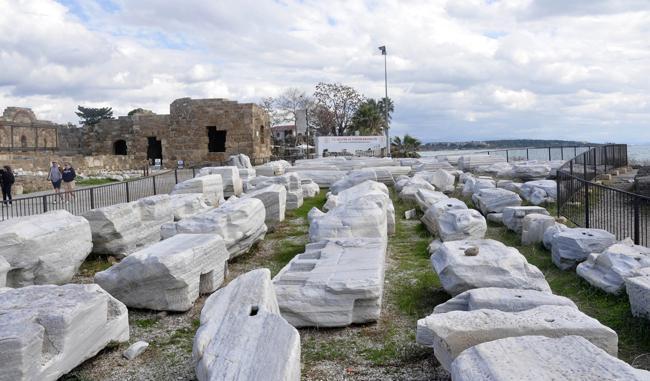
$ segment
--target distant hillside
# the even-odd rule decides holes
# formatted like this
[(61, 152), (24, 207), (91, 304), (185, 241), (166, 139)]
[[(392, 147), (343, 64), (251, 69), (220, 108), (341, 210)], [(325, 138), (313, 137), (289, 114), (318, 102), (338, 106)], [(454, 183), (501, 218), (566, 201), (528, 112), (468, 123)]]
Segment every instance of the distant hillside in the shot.
[(595, 146), (599, 144), (580, 141), (552, 140), (514, 139), (512, 140), (500, 140), (480, 141), (458, 142), (432, 142), (423, 144), (419, 150), (424, 151), (453, 150), (482, 149), (511, 148), (517, 148), (532, 147), (530, 148), (541, 147), (578, 146)]

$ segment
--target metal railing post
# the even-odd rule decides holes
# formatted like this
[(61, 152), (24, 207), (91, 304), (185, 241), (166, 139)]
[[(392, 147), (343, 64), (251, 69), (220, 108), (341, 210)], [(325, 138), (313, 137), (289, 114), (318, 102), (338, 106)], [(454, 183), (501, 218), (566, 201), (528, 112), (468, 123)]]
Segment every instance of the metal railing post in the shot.
[(529, 158), (529, 150), (527, 147), (526, 152), (526, 159), (528, 162)]
[(548, 156), (550, 162), (552, 159), (551, 147), (548, 147)]
[(604, 173), (607, 173), (607, 164), (608, 160), (607, 149), (609, 147), (605, 146), (604, 149), (604, 153), (603, 151), (604, 157)]
[(193, 178), (196, 177), (196, 171), (194, 167), (192, 169), (192, 176)]
[(585, 188), (585, 195), (584, 199), (585, 207), (585, 228), (589, 228), (590, 226), (590, 220), (589, 213), (590, 215), (589, 198), (589, 182), (585, 180), (584, 184), (585, 184), (584, 190)]
[(176, 169), (174, 170), (175, 184), (178, 184), (178, 169)]
[(43, 211), (44, 213), (48, 211), (47, 204), (47, 196), (45, 195), (42, 196), (43, 207)]
[(506, 150), (506, 162), (509, 162), (509, 150)]
[(126, 202), (130, 202), (130, 197), (129, 186), (129, 182), (125, 182), (126, 198)]
[(156, 176), (152, 176), (153, 188), (153, 194), (155, 195), (157, 194), (156, 181)]
[(90, 190), (90, 205), (91, 209), (93, 209), (95, 208), (94, 195), (94, 187), (91, 187)]
[(640, 245), (640, 201), (639, 197), (635, 197), (634, 200), (634, 242), (636, 245)]

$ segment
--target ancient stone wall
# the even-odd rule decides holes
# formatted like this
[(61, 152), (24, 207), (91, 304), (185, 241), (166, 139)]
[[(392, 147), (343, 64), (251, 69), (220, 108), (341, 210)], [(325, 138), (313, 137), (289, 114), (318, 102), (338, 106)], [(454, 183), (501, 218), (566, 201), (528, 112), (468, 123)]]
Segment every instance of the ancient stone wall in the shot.
[(146, 164), (146, 161), (140, 160), (132, 155), (123, 156), (113, 155), (97, 155), (93, 156), (73, 155), (62, 155), (56, 152), (42, 152), (26, 152), (4, 153), (0, 153), (0, 166), (9, 165), (15, 170), (20, 171), (29, 171), (33, 172), (42, 171), (47, 171), (52, 161), (63, 162), (69, 162), (76, 168), (78, 172), (84, 172), (88, 174), (100, 173), (103, 171), (114, 171), (143, 168)]

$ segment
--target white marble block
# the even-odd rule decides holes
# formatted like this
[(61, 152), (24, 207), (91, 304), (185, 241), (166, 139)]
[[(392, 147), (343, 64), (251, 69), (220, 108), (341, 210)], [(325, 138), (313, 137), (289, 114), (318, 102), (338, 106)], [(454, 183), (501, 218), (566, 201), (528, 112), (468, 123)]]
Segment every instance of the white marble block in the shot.
[[(489, 239), (467, 240), (445, 242), (431, 254), (431, 261), (444, 289), (453, 296), (474, 288), (489, 287), (495, 287), (538, 290), (551, 293), (550, 287), (546, 281), (542, 272), (536, 267), (528, 263), (526, 259), (517, 249), (505, 246), (502, 242)], [(478, 248), (478, 252), (475, 256), (470, 252), (474, 250)]]
[(95, 284), (69, 284), (61, 286), (48, 285), (40, 286), (32, 286), (0, 292), (0, 381), (54, 381), (96, 354), (111, 342), (126, 342), (129, 338), (128, 312), (125, 306)]
[(329, 194), (324, 209), (333, 209), (340, 205), (351, 203), (361, 198), (366, 200), (375, 202), (379, 206), (386, 211), (387, 217), (387, 231), (389, 235), (395, 233), (395, 211), (388, 188), (385, 184), (368, 180), (345, 190), (336, 195)]
[(429, 189), (418, 189), (415, 195), (415, 201), (421, 211), (426, 212), (434, 203), (450, 198), (442, 192), (427, 190)]
[(553, 180), (539, 180), (535, 181), (530, 181), (523, 184), (520, 189), (520, 193), (524, 199), (534, 205), (538, 205), (555, 202), (557, 198), (557, 183)]
[(320, 192), (320, 188), (319, 185), (312, 180), (310, 179), (303, 179), (305, 178), (301, 179), (301, 185), (303, 196), (303, 198), (313, 198), (317, 196)]
[(312, 214), (309, 230), (309, 234), (310, 242), (317, 242), (327, 239), (350, 238), (359, 237), (387, 239), (388, 226), (386, 209), (373, 200), (362, 197), (340, 205), (324, 214)]
[(555, 338), (543, 336), (518, 336), (482, 343), (461, 352), (451, 365), (451, 376), (454, 381), (473, 381), (480, 380), (503, 381), (582, 380), (617, 381), (621, 380), (634, 381), (650, 381), (650, 372), (635, 368), (603, 350), (581, 336), (566, 336)]
[(617, 294), (622, 293), (625, 287), (625, 279), (634, 275), (636, 269), (650, 267), (650, 249), (640, 245), (636, 245), (630, 240), (617, 243), (611, 246), (601, 253), (591, 253), (584, 262), (578, 264), (576, 271), (577, 275), (584, 279), (593, 286), (599, 288), (608, 293)]
[(448, 199), (443, 199), (431, 205), (426, 211), (421, 219), (421, 221), (426, 227), (429, 232), (433, 234), (437, 234), (438, 230), (438, 222), (441, 215), (448, 211), (453, 210), (464, 209), (468, 209), (464, 202), (455, 198), (446, 198)]
[(443, 169), (439, 169), (432, 174), (430, 181), (433, 186), (437, 189), (443, 192), (453, 192), (455, 188), (455, 176), (447, 171)]
[(650, 271), (646, 269), (638, 274), (625, 278), (625, 284), (631, 308), (631, 312), (633, 316), (642, 317), (650, 320)]
[(175, 185), (170, 195), (187, 194), (194, 194), (199, 193), (204, 195), (206, 201), (209, 205), (214, 207), (223, 201), (224, 197), (223, 181), (220, 174), (211, 174), (193, 178), (179, 183)]
[(521, 241), (523, 245), (528, 245), (537, 244), (543, 242), (544, 234), (547, 229), (555, 225), (555, 220), (552, 216), (534, 213), (525, 216), (523, 220)]
[(548, 162), (536, 161), (529, 161), (516, 164), (513, 167), (513, 172), (512, 176), (527, 181), (525, 180), (542, 179), (547, 177), (550, 175), (551, 167)]
[(209, 210), (211, 207), (206, 201), (204, 194), (200, 193), (189, 193), (185, 194), (174, 194), (170, 196), (170, 200), (172, 211), (173, 211), (174, 221), (178, 221), (185, 218), (190, 217), (196, 214)]
[(471, 311), (453, 311), (445, 313), (432, 314), (425, 318), (418, 321), (418, 331), (429, 331), (425, 334), (420, 332), (419, 337), (432, 338), (432, 346), (436, 357), (445, 369), (449, 370), (452, 362), (461, 352), (476, 345), (495, 340), (511, 337), (538, 335), (550, 337), (560, 337), (572, 335), (582, 336), (614, 357), (618, 352), (618, 338), (615, 331), (571, 306), (544, 305), (534, 308), (517, 312), (508, 312), (484, 309)]
[(592, 253), (601, 253), (617, 241), (614, 235), (602, 229), (592, 229), (576, 228), (574, 229), (568, 229), (555, 235), (552, 244), (552, 260), (555, 265), (562, 270), (568, 270), (576, 267), (577, 264), (585, 260)]
[(506, 312), (515, 312), (522, 311), (538, 307), (544, 305), (557, 305), (573, 307), (577, 309), (577, 307), (571, 299), (541, 291), (533, 290), (515, 289), (491, 287), (477, 288), (466, 291), (447, 301), (434, 307), (433, 313), (444, 313), (452, 311), (471, 311), (483, 309), (498, 310)]
[(219, 174), (222, 178), (223, 190), (223, 197), (228, 198), (233, 195), (240, 196), (243, 192), (243, 183), (239, 173), (239, 169), (234, 166), (225, 166), (223, 167), (207, 167), (201, 168), (197, 176), (197, 177), (201, 177), (209, 175)]
[(273, 224), (279, 222), (284, 221), (287, 207), (287, 192), (285, 187), (279, 184), (273, 184), (262, 188), (257, 188), (254, 190), (243, 195), (241, 199), (248, 198), (256, 198), (263, 202), (266, 212), (265, 224)]
[(95, 274), (95, 282), (112, 295), (129, 307), (167, 311), (188, 311), (199, 295), (212, 292), (223, 283), (229, 254), (221, 237), (213, 234), (179, 234), (132, 254), (108, 269)]
[(347, 239), (324, 241), (308, 244), (305, 249), (305, 253), (296, 256), (283, 268), (273, 280), (282, 316), (295, 327), (313, 326), (318, 327), (341, 327), (356, 323), (365, 323), (375, 321), (380, 317), (384, 282), (384, 266), (387, 243), (382, 239)]
[(510, 230), (516, 233), (521, 234), (523, 229), (523, 220), (527, 214), (538, 214), (549, 215), (548, 211), (542, 207), (536, 206), (516, 206), (514, 207), (509, 207), (505, 208), (502, 212), (502, 220), (504, 225)]
[(291, 168), (291, 164), (284, 160), (279, 160), (273, 161), (255, 167), (258, 176), (275, 176), (284, 175), (285, 171)]
[(442, 241), (449, 241), (467, 239), (469, 238), (478, 239), (484, 238), (487, 228), (487, 223), (485, 218), (477, 210), (471, 209), (452, 209), (443, 213), (438, 217), (436, 226), (438, 235)]
[(301, 352), (299, 332), (280, 316), (278, 305), (268, 269), (257, 269), (239, 276), (207, 299), (201, 312), (200, 325), (194, 338), (192, 357), (197, 379), (201, 381), (216, 380), (240, 380), (245, 381), (268, 380), (299, 381), (301, 369), (300, 358)]
[(0, 289), (5, 288), (7, 285), (7, 275), (11, 268), (11, 266), (8, 261), (5, 260), (4, 257), (0, 256)]
[(222, 237), (230, 254), (231, 259), (246, 252), (256, 243), (263, 239), (267, 231), (267, 227), (265, 223), (266, 215), (264, 204), (258, 198), (250, 198), (236, 199), (232, 198), (218, 207), (171, 224), (165, 225), (162, 229), (163, 235), (165, 239), (177, 234), (216, 234)]
[(293, 167), (287, 170), (291, 173), (296, 173), (300, 174), (301, 178), (309, 178), (316, 183), (317, 183), (320, 188), (330, 188), (334, 183), (342, 178), (346, 175), (346, 172), (338, 169), (321, 170), (317, 169)]
[(566, 225), (560, 223), (556, 223), (548, 228), (544, 233), (543, 237), (543, 241), (544, 247), (548, 250), (552, 250), (552, 243), (554, 239), (556, 234), (569, 229)]
[(520, 206), (522, 202), (521, 198), (516, 193), (500, 188), (488, 188), (479, 190), (472, 195), (472, 200), (475, 206), (485, 215), (492, 213), (501, 213), (507, 207)]
[(89, 221), (92, 233), (93, 253), (111, 255), (120, 258), (161, 240), (161, 226), (174, 221), (174, 215), (169, 195), (157, 195), (144, 198), (137, 201), (90, 210), (82, 215)]
[[(64, 210), (60, 210), (38, 215), (14, 218), (0, 222), (0, 258), (5, 258), (0, 264), (0, 278), (6, 277), (6, 287), (21, 287), (30, 285), (51, 284), (62, 284), (70, 281), (92, 249), (91, 232), (90, 225), (84, 218), (75, 216)], [(5, 283), (0, 279), (0, 286)]]
[(404, 201), (408, 201), (415, 202), (417, 193), (420, 189), (434, 192), (436, 188), (424, 179), (419, 177), (414, 177), (407, 182), (402, 187), (398, 197)]

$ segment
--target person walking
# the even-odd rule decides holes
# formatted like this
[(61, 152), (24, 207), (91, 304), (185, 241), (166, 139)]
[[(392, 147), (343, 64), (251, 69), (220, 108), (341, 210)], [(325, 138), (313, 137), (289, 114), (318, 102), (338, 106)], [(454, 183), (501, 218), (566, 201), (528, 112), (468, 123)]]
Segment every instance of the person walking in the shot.
[[(63, 201), (63, 197), (60, 193), (62, 180), (62, 173), (61, 169), (58, 164), (59, 163), (52, 161), (52, 165), (47, 178), (51, 182), (54, 189), (56, 195), (59, 199)], [(57, 201), (55, 196), (55, 198), (54, 203), (58, 202)]]
[(63, 187), (64, 189), (66, 202), (69, 202), (70, 198), (76, 198), (76, 197), (73, 191), (74, 189), (76, 174), (74, 169), (69, 162), (64, 162), (64, 168), (62, 172)]
[(0, 185), (2, 190), (3, 200), (4, 205), (12, 204), (12, 197), (11, 193), (12, 187), (15, 181), (15, 177), (12, 170), (10, 166), (7, 165), (0, 169)]

